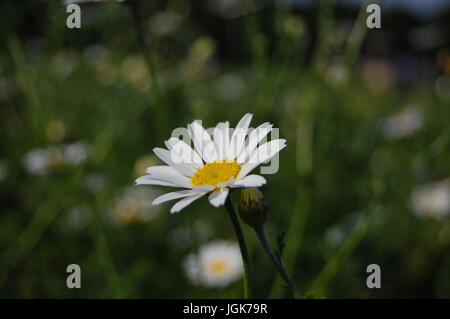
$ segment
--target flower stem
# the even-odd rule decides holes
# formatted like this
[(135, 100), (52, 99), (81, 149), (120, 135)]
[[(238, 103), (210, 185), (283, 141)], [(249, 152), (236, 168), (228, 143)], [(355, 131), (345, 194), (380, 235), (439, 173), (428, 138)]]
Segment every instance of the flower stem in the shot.
[(280, 275), (286, 284), (289, 290), (294, 297), (298, 297), (303, 298), (303, 294), (292, 279), (279, 259), (275, 254), (273, 250), (268, 242), (264, 231), (263, 226), (254, 228), (257, 235), (266, 253)]
[(229, 195), (224, 203), (226, 207), (234, 228), (238, 241), (243, 261), (244, 269), (244, 296), (247, 300), (250, 296), (250, 270), (249, 255), (247, 247), (243, 233), (235, 210), (233, 204), (231, 200), (231, 196)]

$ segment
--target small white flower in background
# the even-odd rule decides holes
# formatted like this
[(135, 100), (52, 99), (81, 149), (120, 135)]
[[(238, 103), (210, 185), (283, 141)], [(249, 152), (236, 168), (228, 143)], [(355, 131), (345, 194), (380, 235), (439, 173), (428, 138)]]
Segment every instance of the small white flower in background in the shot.
[(29, 174), (36, 175), (44, 175), (48, 173), (51, 169), (59, 167), (63, 165), (64, 160), (63, 155), (60, 149), (52, 146), (49, 146), (45, 148), (36, 149), (26, 153), (23, 159), (23, 165), (25, 169)]
[(85, 160), (88, 156), (90, 152), (90, 147), (87, 143), (83, 142), (77, 142), (67, 145), (63, 145), (62, 148), (64, 155), (64, 159), (66, 163), (74, 164), (78, 164)]
[(22, 162), (24, 167), (27, 172), (33, 175), (45, 175), (48, 171), (48, 154), (47, 150), (43, 149), (37, 149), (27, 153), (24, 157)]
[(152, 205), (152, 200), (161, 194), (157, 190), (138, 187), (129, 187), (124, 190), (119, 198), (118, 198), (112, 211), (112, 217), (115, 222), (122, 224), (128, 224), (148, 221), (157, 216), (160, 209)]
[(201, 285), (208, 287), (224, 287), (235, 281), (241, 277), (243, 272), (243, 268), (242, 259), (239, 247), (236, 243), (225, 241), (214, 241), (200, 247), (198, 254), (189, 255), (185, 261), (184, 268), (188, 277), (194, 284)]
[(424, 122), (424, 116), (422, 111), (420, 107), (416, 106), (409, 106), (401, 111), (394, 114), (388, 117), (383, 121), (382, 126), (382, 133), (385, 138), (392, 139), (400, 138), (409, 136), (413, 135), (423, 126)]
[(72, 144), (57, 146), (47, 146), (43, 148), (35, 149), (25, 154), (22, 162), (25, 169), (29, 174), (36, 175), (44, 175), (53, 169), (61, 167), (65, 164), (70, 164), (74, 165), (79, 164), (86, 159), (90, 151), (89, 145), (83, 142), (77, 142)]
[(418, 217), (431, 218), (442, 220), (450, 214), (450, 180), (445, 180), (440, 182), (428, 184), (417, 188), (411, 195), (410, 201), (412, 210)]
[(186, 189), (165, 194), (155, 199), (152, 204), (157, 205), (170, 200), (181, 199), (170, 209), (171, 213), (178, 212), (196, 200), (207, 195), (210, 203), (216, 207), (223, 205), (231, 188), (260, 187), (266, 183), (265, 178), (257, 174), (249, 175), (250, 172), (262, 163), (268, 161), (287, 145), (285, 139), (275, 139), (259, 146), (261, 141), (272, 131), (272, 124), (266, 122), (255, 129), (247, 136), (247, 132), (252, 118), (252, 114), (245, 114), (231, 136), (228, 122), (220, 122), (214, 129), (212, 136), (196, 121), (188, 125), (188, 132), (194, 144), (195, 151), (185, 142), (173, 137), (165, 142), (168, 149), (156, 148), (153, 151), (167, 166), (150, 166), (146, 171), (149, 175), (141, 177), (136, 180), (137, 185), (154, 185), (185, 188)]

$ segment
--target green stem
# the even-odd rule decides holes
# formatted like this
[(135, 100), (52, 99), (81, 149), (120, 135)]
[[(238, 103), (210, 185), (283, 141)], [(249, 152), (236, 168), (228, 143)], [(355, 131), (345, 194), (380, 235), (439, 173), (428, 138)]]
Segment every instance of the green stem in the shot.
[(235, 210), (233, 204), (231, 200), (231, 196), (229, 195), (224, 203), (226, 207), (234, 228), (238, 241), (243, 261), (244, 269), (244, 296), (247, 300), (250, 296), (250, 270), (249, 255), (247, 247), (243, 233)]
[(257, 235), (266, 253), (276, 269), (286, 284), (289, 290), (294, 297), (298, 297), (302, 298), (303, 294), (291, 277), (279, 259), (275, 254), (273, 250), (268, 242), (264, 231), (263, 226), (258, 228), (254, 228)]

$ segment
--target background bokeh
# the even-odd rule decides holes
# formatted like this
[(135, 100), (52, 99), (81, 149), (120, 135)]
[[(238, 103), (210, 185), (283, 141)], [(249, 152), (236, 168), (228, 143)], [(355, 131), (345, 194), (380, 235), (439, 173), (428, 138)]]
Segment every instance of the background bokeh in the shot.
[[(133, 180), (145, 174), (145, 168), (159, 162), (152, 154), (152, 148), (161, 147), (173, 130), (199, 118), (207, 128), (227, 119), (234, 125), (247, 112), (254, 113), (253, 126), (269, 121), (280, 129), (280, 136), (287, 139), (288, 147), (280, 153), (280, 172), (266, 176), (268, 184), (261, 189), (273, 207), (266, 226), (272, 244), (279, 233), (285, 232), (284, 262), (299, 286), (313, 298), (450, 297), (450, 37), (450, 7), (448, 1), (386, 1), (382, 4), (382, 29), (368, 30), (365, 25), (366, 14), (359, 1), (184, 1), (103, 1), (82, 4), (82, 29), (67, 29), (65, 5), (57, 0), (1, 1), (0, 66), (0, 297), (103, 298), (242, 298), (242, 279), (220, 289), (192, 284), (183, 268), (186, 258), (208, 242), (220, 240), (236, 241), (225, 208), (214, 208), (201, 199), (178, 214), (169, 214), (170, 204), (151, 206), (151, 200), (165, 190), (158, 187), (136, 187)], [(253, 267), (253, 288), (256, 297), (283, 297), (287, 295), (250, 228), (243, 226), (250, 248)], [(366, 266), (373, 263), (382, 266), (382, 288), (371, 290), (366, 287)], [(67, 264), (79, 264), (82, 270), (82, 289), (66, 288)], [(240, 192), (233, 192), (235, 204)]]

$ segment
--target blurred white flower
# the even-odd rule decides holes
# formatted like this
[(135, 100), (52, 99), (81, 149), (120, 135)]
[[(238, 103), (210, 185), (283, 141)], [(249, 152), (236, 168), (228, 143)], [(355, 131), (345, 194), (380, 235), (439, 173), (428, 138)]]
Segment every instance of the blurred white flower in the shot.
[(406, 108), (401, 111), (389, 116), (383, 121), (381, 129), (382, 129), (382, 133), (385, 138), (392, 139), (400, 138), (410, 136), (416, 133), (423, 126), (424, 122), (424, 116), (422, 110), (417, 106), (413, 105)]
[(61, 152), (58, 148), (51, 146), (46, 147), (48, 148), (42, 148), (33, 150), (26, 153), (23, 159), (23, 165), (25, 169), (29, 174), (36, 175), (43, 175), (48, 173), (51, 168), (55, 168), (61, 166), (63, 163), (63, 156)]
[(64, 159), (66, 163), (74, 164), (78, 164), (85, 160), (88, 156), (90, 152), (90, 147), (87, 143), (79, 141), (71, 144), (65, 145), (62, 146), (63, 153), (64, 155)]
[(441, 220), (450, 214), (450, 180), (442, 181), (425, 185), (418, 188), (412, 192), (410, 200), (412, 210), (418, 217), (427, 218), (433, 218)]
[(112, 217), (117, 223), (124, 224), (128, 224), (148, 221), (156, 217), (160, 209), (152, 205), (153, 200), (161, 194), (157, 190), (139, 187), (130, 187), (125, 189), (121, 195), (116, 201), (115, 205), (112, 211)]
[(187, 257), (184, 264), (184, 268), (188, 277), (194, 284), (207, 286), (208, 287), (222, 287), (226, 286), (240, 278), (243, 272), (243, 268), (242, 259), (239, 247), (236, 243), (225, 241), (214, 241), (200, 247), (198, 254), (192, 254)]
[(66, 164), (79, 164), (88, 157), (90, 149), (89, 145), (83, 142), (77, 142), (72, 144), (57, 146), (49, 146), (32, 150), (25, 154), (22, 163), (25, 169), (29, 174), (36, 175), (42, 175), (47, 174), (50, 170), (58, 168)]

